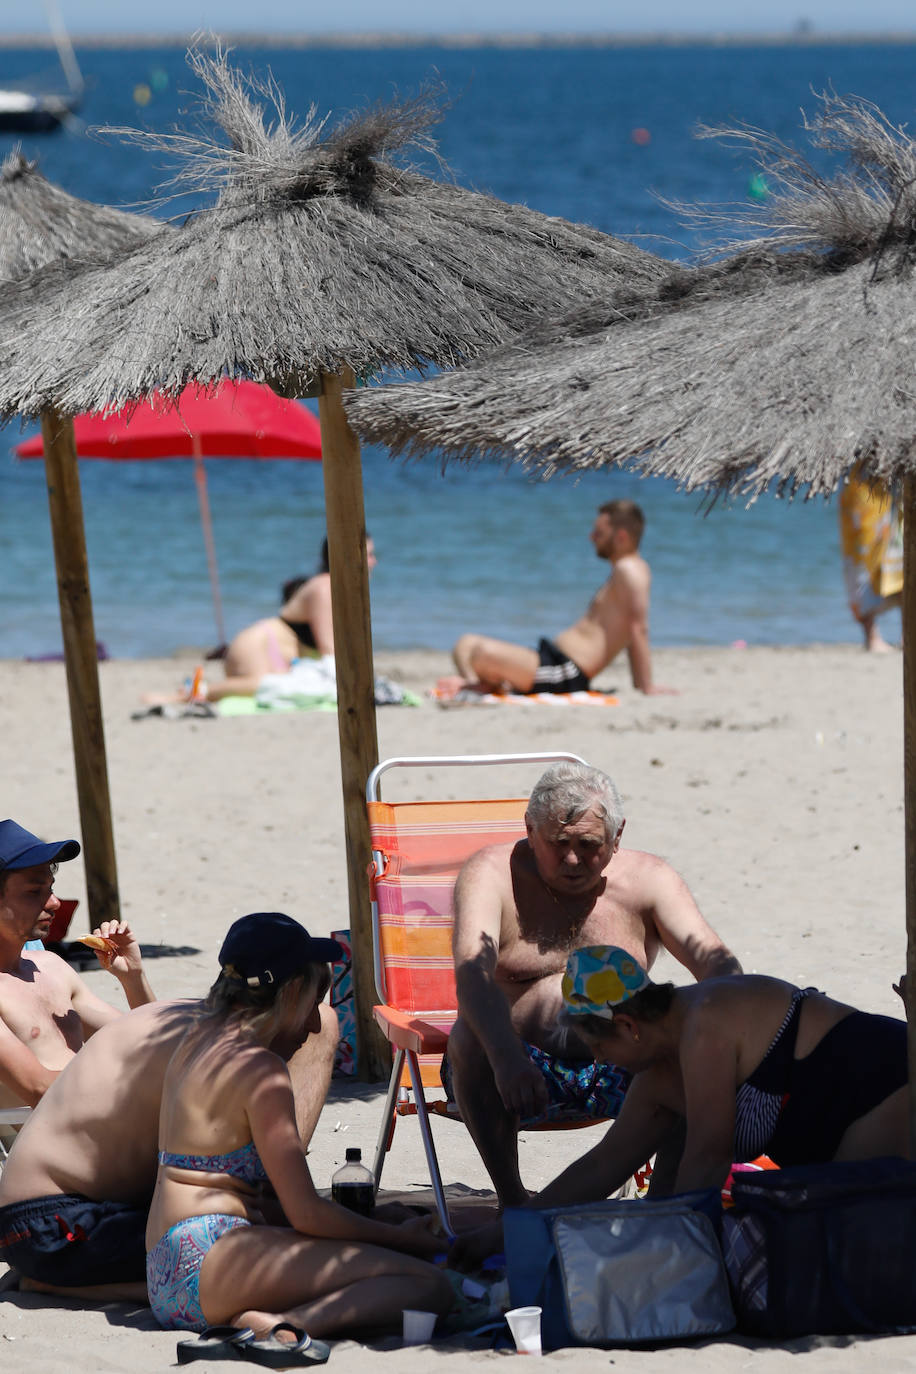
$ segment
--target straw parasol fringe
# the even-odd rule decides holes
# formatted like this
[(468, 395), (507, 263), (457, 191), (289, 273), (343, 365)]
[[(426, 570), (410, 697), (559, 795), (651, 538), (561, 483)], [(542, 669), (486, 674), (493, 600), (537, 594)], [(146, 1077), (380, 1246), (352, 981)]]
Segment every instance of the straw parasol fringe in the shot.
[(288, 116), (284, 94), (272, 78), (244, 74), (229, 65), (226, 52), (218, 48), (215, 59), (197, 49), (188, 54), (189, 64), (206, 90), (200, 102), (201, 114), (224, 135), (217, 139), (206, 129), (197, 135), (185, 131), (158, 133), (123, 127), (109, 127), (101, 132), (142, 146), (145, 151), (160, 150), (177, 160), (175, 175), (162, 187), (267, 200), (285, 196), (298, 199), (341, 193), (363, 198), (376, 183), (381, 167), (374, 159), (412, 146), (432, 156), (442, 165), (428, 131), (443, 118), (447, 105), (443, 86), (428, 83), (412, 98), (373, 106), (344, 120), (322, 141), (330, 115), (319, 116), (317, 105), (311, 105), (300, 123)]
[[(206, 384), (226, 372), (290, 383), (347, 365), (360, 377), (383, 366), (399, 370), (452, 365), (518, 333), (539, 312), (594, 298), (623, 275), (658, 280), (666, 263), (621, 240), (394, 165), (388, 154), (426, 139), (437, 112), (428, 93), (416, 101), (354, 115), (332, 131), (315, 119), (297, 132), (277, 106), (270, 127), (224, 59), (196, 55), (229, 146), (178, 136), (170, 145), (188, 160), (180, 176), (185, 187), (220, 187), (219, 201), (186, 221), (163, 253), (154, 242), (108, 260), (90, 255), (77, 269), (59, 265), (17, 288), (0, 288), (0, 340), (7, 363), (0, 378), (0, 406), (4, 413), (34, 414), (50, 400), (69, 411), (118, 407), (155, 387), (174, 396), (192, 379)], [(139, 144), (161, 146), (158, 137), (135, 132)]]
[(846, 164), (831, 175), (817, 169), (801, 151), (768, 133), (748, 124), (734, 128), (701, 126), (697, 132), (700, 138), (715, 138), (745, 151), (762, 171), (767, 192), (760, 200), (725, 206), (675, 206), (689, 222), (718, 228), (714, 251), (731, 253), (751, 249), (811, 249), (811, 269), (842, 270), (873, 255), (879, 247), (903, 249), (905, 258), (911, 259), (910, 231), (916, 217), (916, 149), (904, 127), (893, 125), (871, 101), (823, 92), (817, 115), (802, 119), (812, 147), (842, 156)]
[(49, 182), (39, 170), (37, 162), (28, 160), (17, 148), (5, 158), (0, 166), (0, 281), (10, 282), (22, 279), (51, 261), (78, 256), (86, 252), (109, 253), (128, 242), (135, 243), (153, 237), (161, 227), (158, 222), (112, 208), (90, 204), (75, 197)]
[[(609, 293), (606, 301), (542, 323), (509, 349), (427, 382), (365, 390), (347, 398), (348, 415), (360, 436), (412, 457), (437, 450), (447, 458), (516, 460), (545, 475), (627, 461), (691, 488), (712, 487), (752, 498), (773, 483), (781, 495), (830, 493), (853, 463), (897, 490), (912, 467), (916, 297), (910, 272), (916, 245), (916, 146), (867, 102), (827, 97), (821, 118), (808, 126), (816, 144), (848, 153), (849, 166), (830, 181), (788, 146), (750, 128), (723, 132), (750, 144), (769, 177), (775, 159), (778, 186), (766, 214), (773, 227), (769, 237), (755, 239), (729, 258), (698, 267), (673, 269), (663, 281), (637, 281)], [(712, 224), (718, 215), (702, 206), (696, 215)]]

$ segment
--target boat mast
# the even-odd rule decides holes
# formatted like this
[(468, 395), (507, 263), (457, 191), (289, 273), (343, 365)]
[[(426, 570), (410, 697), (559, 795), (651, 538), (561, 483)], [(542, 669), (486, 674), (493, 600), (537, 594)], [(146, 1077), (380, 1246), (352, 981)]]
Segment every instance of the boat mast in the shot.
[(69, 86), (72, 92), (81, 94), (84, 88), (84, 81), (58, 5), (57, 0), (45, 0), (45, 6), (51, 31), (58, 53), (59, 58)]

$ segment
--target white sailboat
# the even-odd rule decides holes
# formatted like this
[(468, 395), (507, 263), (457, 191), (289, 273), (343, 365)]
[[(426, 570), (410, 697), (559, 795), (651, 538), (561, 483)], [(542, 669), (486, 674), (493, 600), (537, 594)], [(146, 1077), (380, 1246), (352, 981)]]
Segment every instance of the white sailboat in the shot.
[(28, 85), (7, 86), (0, 83), (0, 132), (50, 132), (60, 127), (80, 106), (84, 92), (84, 81), (56, 0), (44, 0), (49, 22), (68, 89), (56, 91), (39, 89)]

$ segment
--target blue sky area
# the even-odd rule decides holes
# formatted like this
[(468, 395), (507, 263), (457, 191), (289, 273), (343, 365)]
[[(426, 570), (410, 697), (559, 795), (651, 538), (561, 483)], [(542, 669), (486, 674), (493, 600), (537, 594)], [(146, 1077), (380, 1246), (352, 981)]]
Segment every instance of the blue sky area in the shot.
[[(818, 32), (913, 32), (916, 28), (916, 11), (911, 0), (793, 0), (773, 0), (739, 8), (732, 0), (579, 0), (432, 0), (345, 0), (333, 7), (313, 0), (270, 0), (263, 6), (253, 6), (250, 0), (157, 0), (154, 5), (129, 6), (124, 0), (57, 0), (71, 35), (98, 33), (187, 33), (201, 27), (220, 31), (299, 32), (419, 31), (424, 33), (491, 32), (747, 33), (754, 34), (794, 31), (803, 22)], [(0, 7), (0, 35), (43, 31), (46, 11), (40, 0), (17, 5), (7, 0)]]

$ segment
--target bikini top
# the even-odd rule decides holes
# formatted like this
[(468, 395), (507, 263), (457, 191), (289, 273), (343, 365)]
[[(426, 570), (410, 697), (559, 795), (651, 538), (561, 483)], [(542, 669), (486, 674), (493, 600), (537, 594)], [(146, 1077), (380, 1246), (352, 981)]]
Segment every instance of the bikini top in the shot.
[(225, 1154), (206, 1155), (186, 1154), (159, 1150), (158, 1161), (160, 1165), (169, 1165), (187, 1170), (220, 1174), (227, 1174), (251, 1185), (266, 1182), (267, 1176), (253, 1141)]
[(752, 1160), (765, 1151), (773, 1134), (781, 1111), (789, 1095), (796, 1045), (801, 1004), (804, 999), (816, 993), (818, 988), (794, 989), (789, 1007), (781, 1024), (761, 1061), (736, 1092), (734, 1159), (738, 1161)]
[(295, 633), (300, 643), (306, 647), (312, 649), (318, 649), (311, 626), (308, 621), (291, 621), (282, 616), (277, 617)]

